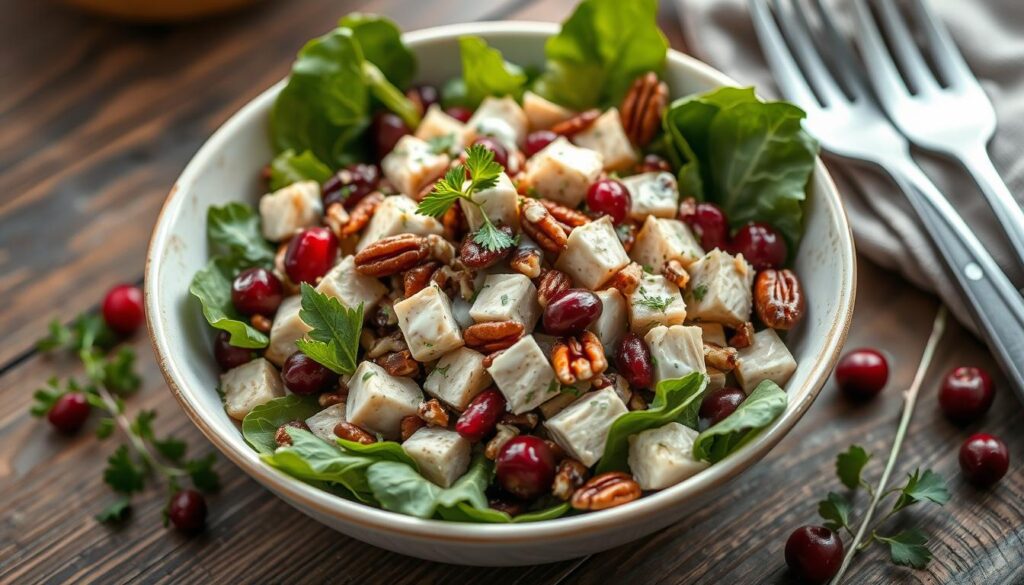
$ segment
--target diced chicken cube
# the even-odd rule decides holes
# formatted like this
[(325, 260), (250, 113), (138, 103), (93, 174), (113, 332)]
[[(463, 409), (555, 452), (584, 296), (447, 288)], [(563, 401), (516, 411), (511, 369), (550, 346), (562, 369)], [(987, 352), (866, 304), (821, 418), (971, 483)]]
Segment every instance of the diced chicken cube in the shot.
[(574, 146), (562, 136), (551, 143), (528, 160), (522, 178), (522, 185), (533, 190), (542, 197), (572, 207), (577, 207), (585, 197), (589, 186), (598, 179), (604, 163), (599, 152)]
[(527, 334), (532, 331), (542, 311), (537, 299), (537, 289), (527, 276), (518, 274), (494, 274), (487, 276), (469, 313), (476, 322), (504, 321), (512, 320), (523, 324)]
[(680, 378), (693, 372), (706, 373), (700, 327), (674, 325), (669, 327), (661, 326), (654, 327), (645, 335), (645, 340), (650, 350), (652, 363), (654, 367), (654, 382), (658, 383), (664, 380)]
[(270, 361), (280, 367), (291, 354), (297, 351), (296, 341), (304, 337), (312, 329), (298, 316), (301, 309), (301, 296), (296, 295), (284, 299), (278, 309), (271, 327), (269, 343), (264, 355)]
[(406, 195), (415, 198), (428, 182), (440, 176), (447, 170), (450, 160), (449, 156), (445, 153), (434, 153), (429, 143), (412, 135), (406, 135), (399, 139), (393, 150), (385, 156), (381, 162), (381, 168), (386, 178), (400, 191)]
[(417, 383), (408, 378), (392, 376), (374, 362), (364, 361), (357, 368), (349, 382), (349, 392), (346, 403), (346, 414), (348, 422), (372, 433), (378, 433), (388, 440), (397, 440), (401, 434), (401, 419), (407, 416), (416, 415), (419, 406), (423, 401), (423, 394)]
[(690, 319), (695, 320), (715, 322), (731, 326), (735, 326), (750, 320), (752, 304), (752, 288), (755, 272), (751, 266), (743, 259), (742, 255), (734, 256), (715, 248), (688, 268), (691, 277), (687, 287), (686, 300), (687, 298)]
[(353, 309), (362, 304), (364, 308), (364, 315), (369, 315), (376, 307), (379, 301), (387, 294), (388, 290), (377, 278), (365, 276), (355, 270), (354, 256), (346, 256), (327, 273), (316, 287), (317, 291), (336, 298), (345, 306)]
[(356, 251), (360, 251), (371, 243), (389, 236), (407, 233), (422, 235), (437, 234), (443, 234), (443, 226), (438, 220), (432, 217), (416, 213), (417, 203), (412, 199), (403, 195), (386, 197), (377, 209), (359, 241), (356, 247)]
[(483, 365), (484, 355), (467, 347), (462, 347), (447, 354), (441, 358), (426, 379), (423, 386), (424, 391), (457, 410), (464, 410), (472, 399), (490, 385), (492, 379)]
[(515, 231), (519, 231), (519, 194), (507, 174), (501, 173), (495, 186), (475, 192), (473, 198), (481, 207), (462, 200), (459, 202), (466, 217), (467, 223), (472, 231), (478, 230), (485, 224), (483, 212), (496, 225), (507, 225)]
[(617, 272), (628, 264), (630, 260), (617, 236), (610, 218), (604, 215), (602, 218), (574, 229), (568, 238), (567, 247), (558, 258), (555, 267), (573, 278), (577, 285), (595, 291)]
[(737, 380), (748, 395), (758, 384), (765, 380), (770, 380), (783, 387), (797, 368), (797, 364), (787, 347), (773, 329), (766, 329), (755, 333), (753, 343), (748, 347), (738, 351), (738, 364), (734, 372)]
[(575, 112), (552, 102), (530, 91), (526, 91), (523, 96), (523, 109), (528, 121), (530, 130), (546, 130), (557, 124), (573, 117)]
[(643, 221), (650, 215), (662, 218), (676, 218), (678, 211), (678, 202), (679, 196), (676, 178), (672, 173), (660, 171), (643, 173), (622, 179), (623, 184), (627, 187), (631, 197), (630, 217), (638, 221)]
[(520, 414), (533, 409), (554, 396), (559, 390), (559, 385), (549, 361), (532, 336), (526, 335), (495, 358), (487, 369), (495, 384), (507, 400), (507, 409), (514, 414)]
[(429, 143), (433, 140), (441, 141), (451, 137), (452, 143), (448, 152), (462, 152), (467, 143), (465, 139), (469, 132), (467, 125), (449, 115), (437, 104), (433, 104), (428, 109), (416, 130), (415, 136), (420, 139)]
[(279, 372), (270, 362), (263, 358), (258, 358), (231, 369), (221, 375), (220, 380), (220, 389), (224, 396), (225, 409), (228, 415), (234, 419), (241, 420), (255, 407), (266, 403), (275, 398), (285, 395), (284, 387)]
[(467, 144), (481, 136), (490, 136), (495, 138), (511, 150), (516, 150), (519, 146), (524, 144), (528, 128), (527, 116), (513, 97), (489, 97), (485, 98), (467, 123), (469, 134)]
[(682, 324), (687, 316), (687, 307), (678, 288), (674, 283), (659, 275), (644, 274), (639, 286), (628, 298), (630, 327), (633, 332), (641, 335), (645, 334), (652, 328), (659, 325), (669, 326)]
[(305, 420), (305, 423), (311, 432), (318, 437), (332, 444), (335, 444), (337, 437), (334, 432), (335, 426), (341, 422), (345, 422), (346, 405), (342, 402), (328, 407), (322, 410)]
[(630, 253), (632, 259), (654, 273), (662, 273), (665, 263), (670, 260), (677, 260), (684, 268), (704, 256), (704, 252), (687, 226), (683, 222), (673, 219), (663, 219), (652, 216), (648, 216), (638, 234)]
[(714, 344), (723, 347), (728, 345), (723, 325), (719, 323), (703, 322), (699, 322), (694, 324), (702, 329), (702, 338), (704, 342)]
[(302, 181), (262, 196), (259, 203), (263, 237), (271, 241), (279, 242), (292, 236), (296, 230), (318, 224), (323, 212), (319, 184), (314, 181)]
[(553, 440), (572, 457), (588, 467), (593, 465), (603, 456), (609, 430), (615, 419), (629, 411), (612, 387), (607, 387), (595, 392), (587, 393), (553, 417), (547, 420), (544, 425)]
[(468, 470), (471, 458), (471, 443), (454, 431), (437, 427), (422, 427), (402, 443), (402, 449), (415, 461), (420, 472), (426, 479), (443, 488), (448, 488)]
[(660, 490), (679, 483), (708, 467), (710, 463), (696, 460), (693, 456), (693, 444), (699, 433), (677, 422), (672, 422), (660, 427), (646, 430), (629, 437), (629, 447), (628, 464), (634, 478), (643, 490)]
[(448, 296), (436, 286), (432, 285), (425, 288), (414, 295), (399, 302), (394, 305), (399, 327), (414, 358), (421, 362), (432, 361), (453, 350), (463, 346), (462, 334), (453, 314)]
[(598, 318), (588, 328), (597, 335), (603, 346), (606, 354), (614, 355), (617, 345), (628, 329), (628, 314), (626, 302), (622, 294), (615, 287), (602, 290), (594, 291), (602, 303), (602, 311)]
[(572, 139), (575, 144), (601, 153), (605, 171), (619, 171), (631, 167), (637, 160), (637, 155), (625, 132), (617, 108), (611, 108), (604, 113), (588, 128), (574, 135)]

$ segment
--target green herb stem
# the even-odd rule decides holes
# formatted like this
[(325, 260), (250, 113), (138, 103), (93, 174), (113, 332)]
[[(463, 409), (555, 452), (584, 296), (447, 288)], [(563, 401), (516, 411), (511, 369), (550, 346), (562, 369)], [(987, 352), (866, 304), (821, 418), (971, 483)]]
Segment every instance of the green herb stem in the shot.
[(165, 465), (152, 451), (147, 443), (132, 430), (131, 424), (124, 415), (116, 400), (108, 390), (101, 384), (97, 386), (97, 393), (105, 405), (105, 409), (128, 440), (130, 445), (139, 457), (144, 460), (148, 468), (155, 469), (169, 481), (173, 483), (176, 478), (189, 475), (186, 470)]

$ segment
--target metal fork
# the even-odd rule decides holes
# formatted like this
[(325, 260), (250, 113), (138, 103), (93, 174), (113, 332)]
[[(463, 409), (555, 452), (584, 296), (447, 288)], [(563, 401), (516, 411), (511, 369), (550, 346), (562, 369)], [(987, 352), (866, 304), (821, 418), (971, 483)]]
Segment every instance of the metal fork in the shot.
[(1024, 211), (1016, 201), (993, 165), (985, 147), (995, 132), (996, 118), (992, 104), (967, 66), (945, 28), (923, 0), (913, 0), (912, 5), (916, 21), (927, 39), (926, 48), (937, 72), (933, 74), (893, 0), (874, 0), (877, 17), (891, 42), (896, 62), (890, 54), (866, 0), (856, 0), (854, 6), (860, 33), (856, 38), (867, 67), (867, 72), (882, 106), (899, 130), (918, 146), (950, 156), (962, 164), (978, 184), (1009, 239), (1020, 260), (1024, 262)]
[(749, 0), (758, 38), (778, 85), (787, 97), (807, 112), (806, 128), (819, 139), (826, 149), (839, 156), (870, 163), (886, 171), (903, 191), (946, 263), (976, 320), (989, 347), (1000, 362), (1020, 399), (1024, 399), (1024, 300), (971, 230), (911, 157), (908, 141), (894, 127), (877, 104), (849, 47), (818, 0), (812, 1), (813, 10), (821, 24), (821, 49), (832, 58), (828, 67), (817, 51), (807, 14), (795, 0), (765, 0)]

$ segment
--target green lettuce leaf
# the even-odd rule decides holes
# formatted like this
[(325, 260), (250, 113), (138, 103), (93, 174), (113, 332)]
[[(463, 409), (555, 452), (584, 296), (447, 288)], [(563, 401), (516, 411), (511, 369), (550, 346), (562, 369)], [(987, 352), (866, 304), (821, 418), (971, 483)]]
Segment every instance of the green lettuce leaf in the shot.
[(210, 326), (230, 333), (230, 345), (245, 348), (262, 348), (268, 345), (269, 340), (266, 335), (252, 327), (236, 310), (231, 300), (231, 284), (234, 277), (240, 272), (241, 266), (237, 260), (215, 257), (201, 270), (196, 273), (190, 285), (189, 292), (201, 302), (203, 314)]
[(299, 181), (311, 180), (322, 183), (331, 177), (331, 169), (324, 164), (310, 151), (304, 151), (300, 155), (291, 150), (287, 150), (277, 155), (270, 164), (270, 180), (269, 185), (271, 190), (277, 190)]
[(518, 66), (504, 60), (501, 52), (488, 46), (484, 40), (477, 36), (463, 36), (459, 38), (465, 96), (463, 105), (475, 108), (487, 96), (512, 96), (517, 100), (521, 98), (527, 79), (525, 72)]
[(401, 39), (401, 32), (394, 22), (380, 15), (361, 13), (351, 13), (339, 20), (339, 26), (350, 29), (363, 54), (364, 58), (375, 65), (391, 83), (401, 89), (407, 88), (414, 78), (417, 67), (415, 55), (405, 46)]
[(694, 457), (698, 460), (717, 462), (734, 452), (755, 436), (757, 431), (769, 425), (785, 411), (787, 403), (787, 395), (777, 384), (769, 380), (764, 380), (754, 390), (737, 408), (734, 412), (723, 420), (699, 434), (694, 442), (693, 449)]
[(241, 265), (270, 267), (274, 260), (274, 249), (262, 236), (259, 214), (249, 205), (235, 202), (220, 206), (210, 206), (207, 211), (207, 234), (215, 255), (223, 255), (234, 259)]
[(571, 508), (567, 502), (551, 503), (545, 507), (523, 513), (513, 517), (505, 512), (491, 508), (478, 509), (461, 502), (455, 508), (442, 508), (438, 510), (439, 515), (445, 520), (457, 522), (480, 523), (525, 523), (556, 519), (566, 514)]
[(336, 443), (345, 451), (373, 458), (378, 461), (389, 461), (403, 463), (417, 469), (417, 464), (402, 448), (400, 443), (392, 441), (380, 441), (369, 444), (363, 444), (339, 438)]
[(317, 413), (321, 409), (315, 398), (310, 396), (288, 395), (254, 407), (244, 418), (242, 424), (242, 434), (247, 443), (260, 453), (272, 453), (277, 447), (275, 437), (277, 430), (280, 426), (292, 421), (303, 421)]
[(296, 478), (320, 487), (340, 487), (363, 503), (376, 503), (367, 481), (367, 469), (380, 461), (374, 458), (347, 451), (336, 445), (329, 444), (307, 431), (289, 427), (286, 431), (292, 439), (292, 445), (279, 447), (270, 453), (261, 453), (261, 459), (266, 463)]

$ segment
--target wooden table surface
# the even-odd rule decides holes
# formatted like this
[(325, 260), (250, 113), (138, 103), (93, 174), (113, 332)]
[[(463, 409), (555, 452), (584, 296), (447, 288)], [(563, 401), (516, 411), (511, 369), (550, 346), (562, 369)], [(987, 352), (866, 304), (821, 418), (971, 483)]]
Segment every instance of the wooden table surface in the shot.
[[(578, 560), (526, 568), (486, 569), (434, 564), (392, 554), (338, 534), (291, 509), (221, 457), (218, 467), (225, 486), (210, 501), (209, 529), (198, 538), (187, 539), (161, 525), (162, 492), (154, 490), (137, 499), (132, 519), (117, 531), (95, 523), (92, 515), (113, 497), (100, 478), (104, 462), (113, 446), (90, 437), (62, 438), (27, 413), (32, 392), (50, 376), (80, 373), (70, 364), (38, 356), (31, 347), (53, 316), (66, 320), (96, 306), (108, 286), (141, 280), (147, 239), (169, 186), (202, 142), (237, 109), (286, 74), (295, 52), (306, 40), (329, 29), (341, 14), (356, 10), (386, 14), (406, 30), (451, 22), (504, 19), (561, 20), (571, 11), (574, 0), (269, 0), (241, 13), (180, 26), (132, 26), (80, 14), (56, 2), (4, 0), (0, 11), (0, 270), (0, 583), (133, 581), (416, 583), (603, 583), (612, 575), (621, 583), (788, 583), (782, 549), (792, 528), (816, 521), (816, 501), (839, 487), (833, 473), (834, 456), (853, 442), (864, 444), (882, 461), (900, 413), (900, 390), (909, 384), (937, 306), (934, 298), (862, 260), (856, 316), (848, 347), (871, 345), (889, 352), (893, 371), (887, 392), (869, 405), (853, 405), (842, 399), (831, 380), (800, 424), (766, 459), (725, 487), (713, 505), (644, 540)], [(924, 572), (892, 567), (877, 546), (856, 560), (850, 583), (1024, 583), (1024, 422), (1020, 406), (1004, 388), (986, 419), (963, 429), (947, 423), (937, 411), (936, 386), (941, 373), (956, 364), (975, 364), (997, 371), (985, 348), (955, 324), (945, 336), (925, 386), (896, 477), (918, 466), (931, 466), (948, 478), (953, 498), (944, 508), (922, 506), (908, 515), (908, 525), (924, 526), (933, 536), (934, 561)], [(212, 449), (167, 391), (143, 333), (134, 340), (144, 380), (142, 393), (129, 401), (129, 410), (158, 409), (157, 431), (181, 434), (199, 453)], [(961, 441), (977, 429), (992, 432), (1007, 441), (1014, 459), (1009, 475), (993, 490), (974, 490), (960, 477), (956, 457)], [(683, 48), (678, 18), (669, 2), (663, 2), (661, 21), (674, 47)]]

